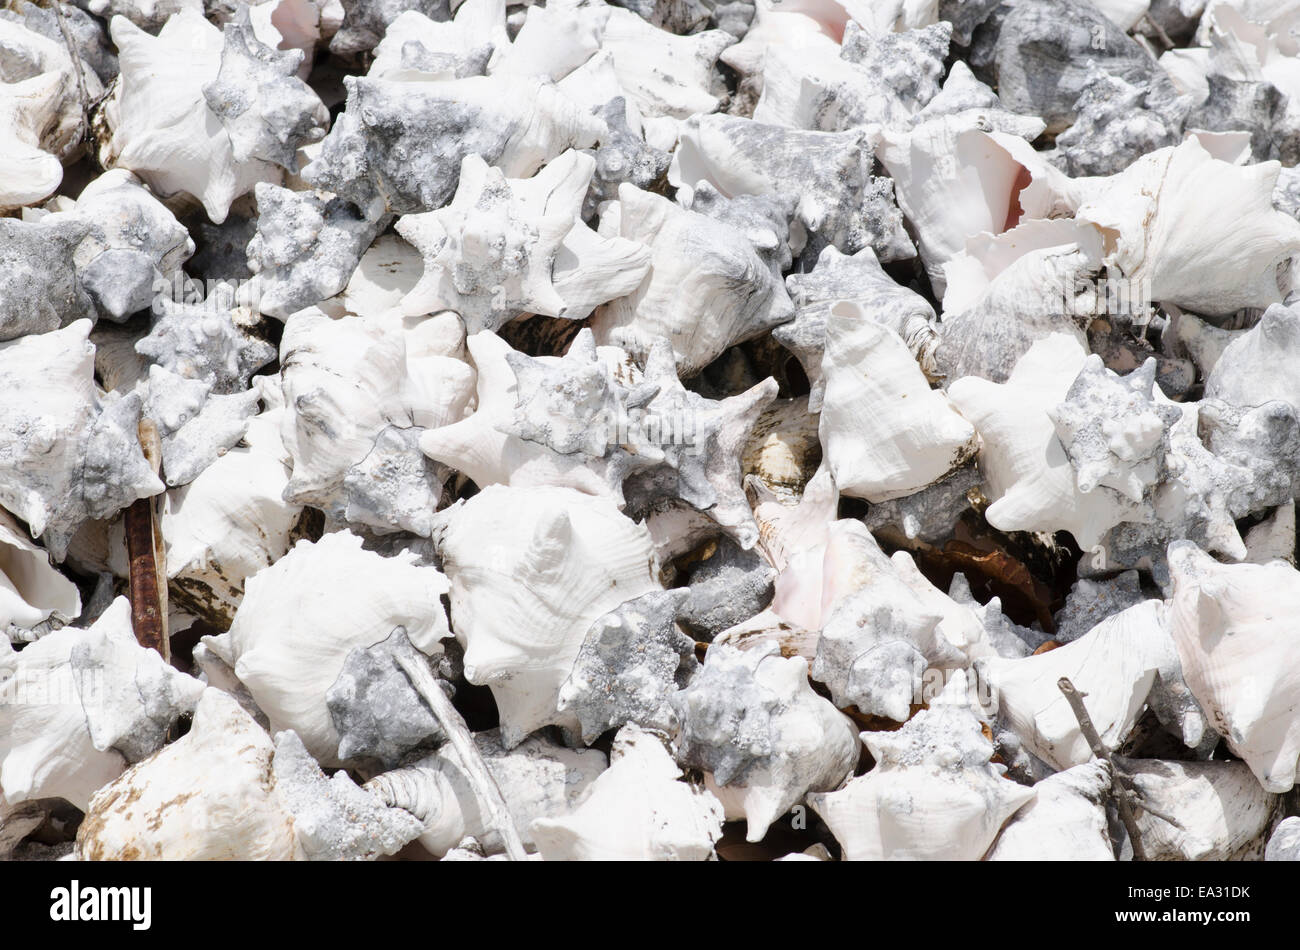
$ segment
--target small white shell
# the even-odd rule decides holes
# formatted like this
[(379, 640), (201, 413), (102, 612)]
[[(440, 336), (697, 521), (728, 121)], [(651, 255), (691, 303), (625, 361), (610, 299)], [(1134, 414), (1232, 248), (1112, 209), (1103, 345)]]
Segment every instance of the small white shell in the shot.
[(681, 773), (659, 736), (629, 723), (615, 737), (610, 766), (592, 784), (584, 801), (568, 816), (534, 820), (531, 833), (544, 860), (708, 860), (722, 832), (723, 805), (709, 792), (678, 781)]

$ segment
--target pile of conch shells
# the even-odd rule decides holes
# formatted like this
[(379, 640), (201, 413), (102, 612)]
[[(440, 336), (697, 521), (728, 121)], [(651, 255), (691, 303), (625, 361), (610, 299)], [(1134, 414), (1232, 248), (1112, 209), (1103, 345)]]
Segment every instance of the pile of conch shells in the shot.
[[(1300, 0), (1186, 0), (11, 0), (0, 22), (0, 858), (1285, 860), (1300, 859), (1300, 588), (1296, 536), (1300, 442)], [(152, 522), (161, 539), (151, 556), (127, 544)]]

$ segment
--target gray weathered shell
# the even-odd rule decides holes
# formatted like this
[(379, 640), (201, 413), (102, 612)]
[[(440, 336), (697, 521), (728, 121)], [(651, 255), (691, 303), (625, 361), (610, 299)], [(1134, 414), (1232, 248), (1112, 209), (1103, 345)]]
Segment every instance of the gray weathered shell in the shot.
[(27, 334), (53, 330), (94, 313), (92, 299), (78, 278), (73, 259), (78, 246), (90, 229), (89, 223), (64, 216), (51, 216), (34, 223), (0, 217), (0, 308), (0, 340), (11, 340)]
[(694, 653), (694, 641), (679, 630), (674, 620), (688, 592), (682, 590), (650, 592), (627, 602), (594, 621), (574, 661), (574, 666), (559, 692), (558, 709), (575, 713), (581, 725), (584, 742), (593, 742), (603, 732), (634, 722), (646, 728), (668, 729), (670, 718), (668, 700), (675, 691), (686, 686), (698, 666)]
[(215, 299), (196, 304), (177, 303), (162, 295), (155, 299), (155, 315), (150, 332), (135, 343), (135, 351), (168, 371), (184, 378), (206, 382), (215, 394), (224, 395), (247, 390), (254, 372), (276, 358), (276, 346), (248, 331), (252, 315), (247, 309), (223, 306)]

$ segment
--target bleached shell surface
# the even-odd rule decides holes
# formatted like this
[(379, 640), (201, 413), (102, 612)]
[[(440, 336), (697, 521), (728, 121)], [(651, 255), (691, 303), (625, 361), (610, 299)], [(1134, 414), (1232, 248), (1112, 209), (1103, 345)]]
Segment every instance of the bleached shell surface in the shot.
[(415, 556), (408, 553), (389, 558), (363, 550), (360, 538), (347, 532), (335, 532), (314, 543), (302, 541), (272, 565), (246, 579), (244, 596), (228, 633), (212, 639), (216, 651), (228, 659), (238, 677), (270, 719), (272, 730), (293, 729), (316, 758), (329, 763), (337, 757), (338, 736), (326, 705), (325, 694), (338, 677), (347, 654), (355, 647), (369, 647), (387, 638), (398, 625), (405, 628), (412, 642), (427, 655), (442, 652), (439, 641), (450, 634), (439, 597), (447, 591), (447, 580), (435, 568), (417, 565)]

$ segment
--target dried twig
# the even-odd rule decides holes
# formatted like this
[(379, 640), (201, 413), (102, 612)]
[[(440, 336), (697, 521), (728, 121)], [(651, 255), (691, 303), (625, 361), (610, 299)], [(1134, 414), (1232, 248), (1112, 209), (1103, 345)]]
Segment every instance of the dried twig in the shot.
[(1133, 792), (1121, 781), (1121, 773), (1101, 739), (1094, 726), (1083, 702), (1083, 696), (1066, 676), (1058, 679), (1058, 687), (1065, 697), (1094, 756), (1107, 763), (1111, 770), (1112, 788), (1120, 818), (1129, 836), (1135, 861), (1147, 861), (1133, 809)]
[(1149, 14), (1145, 14), (1143, 18), (1153, 31), (1164, 46), (1166, 50), (1173, 49), (1176, 45), (1166, 32)]
[(434, 714), (460, 758), (468, 778), (480, 802), (490, 826), (496, 828), (503, 841), (507, 857), (512, 860), (527, 860), (524, 845), (507, 807), (501, 791), (474, 743), (467, 724), (452, 704), (425, 663), (409, 643), (395, 654), (397, 661)]
[[(170, 647), (167, 626), (167, 593), (165, 563), (156, 497), (137, 499), (126, 511), (125, 526), (129, 565), (129, 585), (133, 630), (139, 643), (160, 653), (170, 663)], [(160, 468), (160, 442), (156, 427), (151, 420), (142, 419), (138, 428), (138, 436), (146, 458), (157, 473)]]

